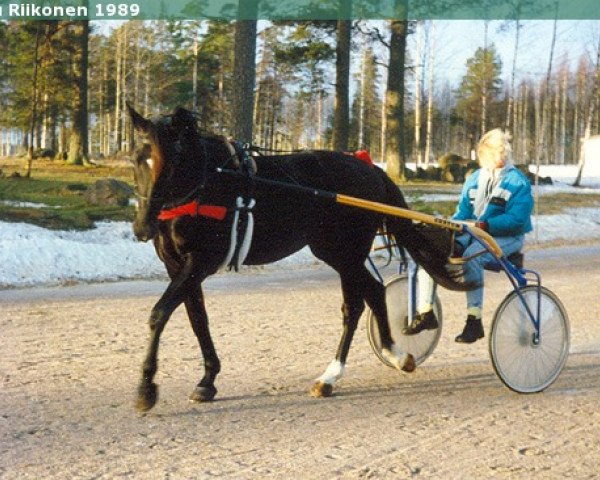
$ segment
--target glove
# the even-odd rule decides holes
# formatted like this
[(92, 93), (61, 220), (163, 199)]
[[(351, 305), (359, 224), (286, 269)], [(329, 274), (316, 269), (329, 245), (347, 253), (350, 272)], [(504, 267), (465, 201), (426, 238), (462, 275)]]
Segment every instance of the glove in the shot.
[(488, 223), (484, 221), (477, 221), (476, 223), (475, 221), (475, 226), (480, 229), (487, 232), (489, 227)]

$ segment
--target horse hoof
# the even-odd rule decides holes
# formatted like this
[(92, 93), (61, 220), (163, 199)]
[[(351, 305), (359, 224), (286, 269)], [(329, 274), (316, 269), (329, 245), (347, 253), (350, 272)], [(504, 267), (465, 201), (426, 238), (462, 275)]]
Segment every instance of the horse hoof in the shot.
[(317, 398), (322, 398), (331, 397), (333, 392), (333, 386), (330, 384), (322, 382), (318, 382), (313, 385), (310, 391), (310, 396)]
[(151, 383), (140, 386), (138, 390), (138, 395), (135, 407), (139, 411), (144, 412), (150, 410), (156, 403), (158, 396), (158, 389), (157, 384)]
[(190, 402), (195, 403), (199, 403), (212, 401), (216, 395), (217, 389), (212, 385), (206, 386), (202, 386), (198, 385), (194, 390), (190, 396)]
[(401, 369), (402, 371), (410, 373), (415, 371), (416, 367), (415, 357), (411, 354), (407, 354), (407, 357)]

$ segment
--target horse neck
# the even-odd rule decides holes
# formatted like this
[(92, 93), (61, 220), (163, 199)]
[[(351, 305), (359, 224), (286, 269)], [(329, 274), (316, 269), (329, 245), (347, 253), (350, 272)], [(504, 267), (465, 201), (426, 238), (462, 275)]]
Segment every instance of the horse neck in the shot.
[(180, 200), (188, 195), (197, 188), (206, 182), (206, 175), (203, 165), (191, 164), (193, 165), (184, 165), (176, 169), (167, 181), (167, 185), (164, 185), (168, 197), (173, 197), (169, 199), (171, 202)]
[(167, 202), (173, 202), (185, 197), (195, 189), (206, 182), (212, 174), (216, 172), (218, 168), (225, 166), (230, 159), (231, 155), (224, 141), (218, 138), (204, 138), (202, 147), (196, 148), (189, 152), (182, 163), (173, 167), (172, 174), (161, 180), (160, 190), (166, 197)]

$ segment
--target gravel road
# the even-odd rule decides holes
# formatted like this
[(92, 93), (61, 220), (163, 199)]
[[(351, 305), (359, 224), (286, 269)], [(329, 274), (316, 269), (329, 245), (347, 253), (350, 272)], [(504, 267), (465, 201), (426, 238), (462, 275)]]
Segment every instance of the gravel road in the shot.
[(508, 282), (498, 274), (488, 274), (485, 309), (486, 339), (470, 346), (452, 341), (463, 325), (464, 294), (441, 291), (444, 312), (444, 331), (436, 352), (413, 374), (405, 375), (381, 365), (369, 347), (362, 320), (351, 351), (347, 371), (332, 399), (313, 399), (307, 390), (332, 359), (341, 333), (341, 296), (336, 277), (326, 268), (218, 276), (209, 280), (205, 287), (212, 332), (224, 368), (217, 380), (218, 400), (208, 404), (190, 404), (187, 399), (200, 376), (201, 362), (198, 348), (182, 308), (174, 314), (162, 337), (157, 378), (160, 398), (154, 410), (139, 415), (132, 406), (146, 344), (148, 312), (166, 284), (162, 282), (134, 282), (0, 291), (0, 477), (5, 479), (136, 478), (144, 479), (233, 478), (391, 478), (596, 478), (600, 468), (600, 325), (600, 246), (532, 250), (526, 254), (528, 267), (539, 269), (546, 285), (562, 299), (571, 321), (571, 352), (566, 368), (555, 384), (541, 394), (521, 395), (509, 391), (494, 374), (488, 355), (487, 336), (493, 311), (507, 292)]

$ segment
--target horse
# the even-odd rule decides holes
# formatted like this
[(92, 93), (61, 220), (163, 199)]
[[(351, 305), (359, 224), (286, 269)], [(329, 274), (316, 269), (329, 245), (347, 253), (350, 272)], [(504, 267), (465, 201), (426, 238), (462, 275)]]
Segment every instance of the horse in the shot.
[(373, 201), (408, 208), (402, 193), (384, 171), (344, 153), (328, 151), (308, 151), (282, 155), (250, 156), (223, 137), (200, 133), (194, 113), (179, 107), (172, 114), (146, 119), (128, 104), (129, 114), (136, 131), (144, 136), (146, 143), (133, 160), (138, 207), (133, 226), (135, 236), (141, 241), (153, 240), (157, 254), (166, 267), (171, 282), (151, 311), (149, 323), (151, 333), (135, 407), (142, 411), (150, 410), (157, 402), (158, 388), (154, 382), (160, 335), (174, 310), (183, 303), (200, 346), (204, 362), (204, 374), (190, 396), (192, 402), (212, 401), (217, 393), (215, 380), (220, 370), (220, 361), (210, 334), (201, 282), (231, 261), (231, 250), (239, 253), (244, 229), (236, 223), (244, 217), (244, 225), (253, 224), (253, 234), (245, 256), (237, 261), (244, 265), (257, 265), (275, 262), (308, 246), (313, 254), (336, 271), (340, 278), (343, 297), (342, 312), (342, 335), (334, 358), (310, 390), (311, 395), (322, 398), (332, 395), (334, 384), (342, 377), (353, 336), (366, 303), (376, 316), (384, 355), (397, 369), (410, 372), (415, 369), (414, 357), (395, 346), (388, 324), (384, 286), (369, 273), (365, 263), (377, 231), (385, 224), (388, 232), (441, 285), (454, 290), (465, 290), (471, 287), (463, 282), (461, 267), (448, 263), (450, 241), (445, 230), (419, 226), (408, 220), (353, 208), (311, 195), (305, 191), (340, 192)]

